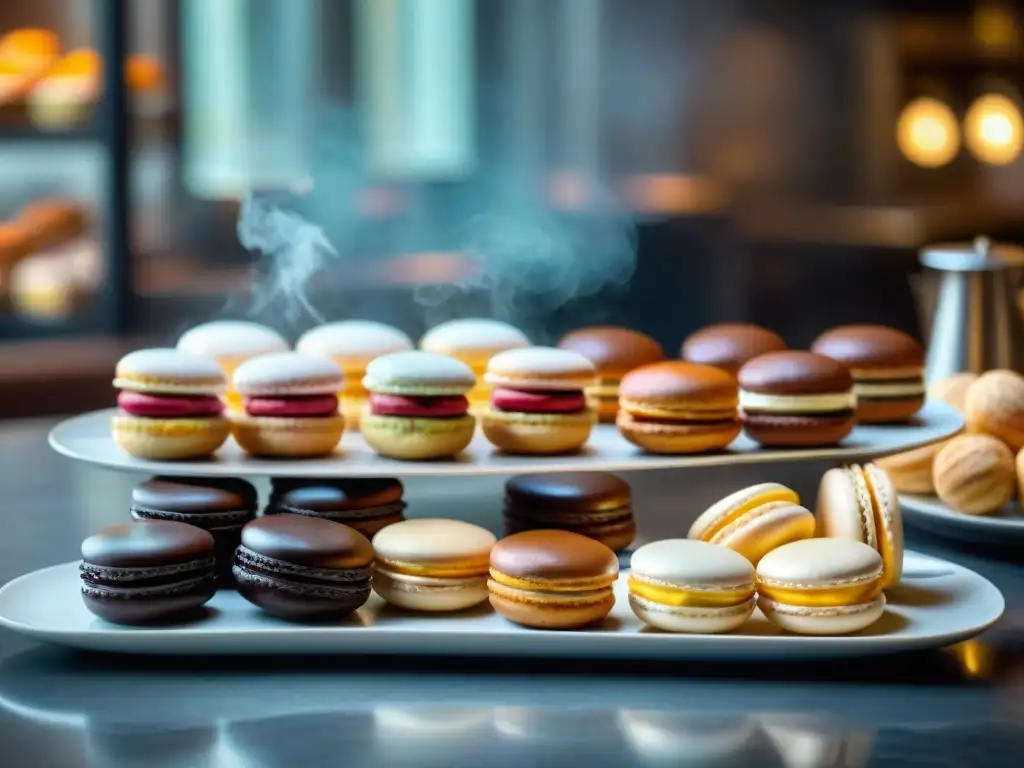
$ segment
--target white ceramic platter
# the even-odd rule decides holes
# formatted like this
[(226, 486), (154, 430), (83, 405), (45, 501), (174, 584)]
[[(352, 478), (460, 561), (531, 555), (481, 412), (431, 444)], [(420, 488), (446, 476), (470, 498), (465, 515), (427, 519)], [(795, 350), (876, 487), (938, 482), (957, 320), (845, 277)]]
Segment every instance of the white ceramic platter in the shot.
[(981, 516), (967, 515), (953, 510), (936, 497), (911, 495), (900, 495), (900, 503), (904, 518), (924, 529), (943, 537), (983, 544), (1015, 544), (1024, 543), (1024, 513), (1016, 501), (1009, 503), (1000, 511), (994, 514)]
[(807, 637), (780, 633), (757, 613), (738, 633), (727, 635), (672, 635), (645, 628), (627, 607), (625, 578), (617, 582), (617, 602), (611, 615), (600, 626), (576, 632), (539, 631), (518, 627), (483, 606), (463, 613), (439, 616), (412, 613), (388, 607), (375, 597), (354, 615), (334, 625), (303, 626), (285, 623), (264, 615), (232, 591), (221, 591), (211, 602), (204, 620), (174, 628), (126, 629), (107, 624), (88, 613), (81, 599), (78, 563), (63, 564), (22, 576), (0, 589), (0, 625), (44, 642), (90, 650), (156, 655), (371, 654), (658, 659), (692, 660), (705, 659), (759, 660), (865, 656), (944, 646), (978, 635), (997, 620), (1004, 610), (1004, 599), (996, 587), (972, 571), (943, 560), (908, 552), (902, 586), (890, 592), (886, 614), (875, 625), (856, 635), (844, 637)]
[(346, 432), (339, 450), (330, 457), (308, 460), (273, 460), (247, 457), (230, 438), (212, 460), (173, 462), (142, 461), (126, 454), (113, 442), (110, 431), (111, 409), (89, 413), (64, 421), (51, 432), (49, 442), (56, 451), (70, 458), (115, 470), (145, 474), (165, 474), (207, 476), (261, 476), (322, 477), (339, 476), (506, 475), (536, 471), (622, 471), (817, 460), (851, 461), (886, 455), (933, 443), (952, 435), (962, 426), (962, 418), (954, 409), (939, 401), (929, 401), (912, 424), (896, 426), (862, 425), (837, 447), (814, 449), (765, 450), (741, 435), (727, 451), (693, 456), (657, 456), (644, 453), (621, 437), (613, 425), (598, 425), (587, 446), (577, 454), (552, 457), (510, 456), (495, 450), (479, 432), (470, 447), (456, 460), (421, 462), (398, 461), (380, 457), (369, 448), (359, 433)]

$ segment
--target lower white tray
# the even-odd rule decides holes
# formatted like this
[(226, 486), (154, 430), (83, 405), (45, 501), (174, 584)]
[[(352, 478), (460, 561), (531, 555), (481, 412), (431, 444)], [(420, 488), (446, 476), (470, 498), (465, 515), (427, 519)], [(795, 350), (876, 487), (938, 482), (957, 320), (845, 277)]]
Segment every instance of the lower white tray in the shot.
[(220, 591), (209, 604), (209, 615), (200, 622), (172, 628), (127, 629), (110, 625), (89, 614), (81, 600), (78, 562), (59, 565), (20, 577), (0, 588), (0, 625), (44, 642), (90, 650), (158, 655), (263, 654), (375, 654), (662, 659), (730, 659), (743, 660), (863, 656), (945, 646), (978, 635), (997, 620), (1004, 610), (1004, 599), (996, 587), (975, 572), (939, 559), (907, 552), (902, 586), (888, 593), (889, 603), (884, 617), (860, 634), (844, 637), (806, 637), (781, 633), (757, 613), (738, 633), (727, 635), (673, 635), (645, 628), (629, 609), (624, 577), (616, 585), (617, 602), (611, 615), (599, 626), (576, 632), (541, 631), (518, 627), (492, 612), (486, 604), (470, 611), (442, 616), (412, 613), (387, 606), (375, 596), (353, 616), (330, 626), (291, 625), (264, 615), (232, 591)]
[(953, 510), (935, 496), (900, 495), (901, 510), (905, 519), (931, 532), (945, 537), (977, 543), (994, 544), (1007, 544), (1024, 543), (1024, 515), (1017, 501), (1009, 503), (1000, 511), (990, 515), (968, 515)]

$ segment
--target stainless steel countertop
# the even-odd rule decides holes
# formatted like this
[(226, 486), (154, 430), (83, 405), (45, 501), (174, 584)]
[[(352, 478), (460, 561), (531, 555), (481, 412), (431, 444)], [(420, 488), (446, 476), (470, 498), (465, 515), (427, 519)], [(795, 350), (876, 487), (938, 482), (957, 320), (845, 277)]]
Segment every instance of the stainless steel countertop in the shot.
[[(749, 765), (798, 767), (891, 765), (1018, 766), (1024, 745), (1024, 553), (956, 548), (910, 529), (909, 545), (963, 564), (989, 577), (1007, 597), (1007, 613), (996, 627), (977, 640), (941, 651), (840, 663), (689, 665), (395, 659), (197, 660), (108, 657), (44, 648), (0, 629), (0, 764), (11, 767), (138, 766), (299, 766), (323, 763), (357, 766), (608, 765)], [(136, 478), (75, 465), (50, 452), (45, 440), (51, 421), (0, 423), (0, 583), (39, 567), (76, 559), (79, 541), (96, 528), (126, 519), (128, 494)], [(777, 478), (811, 497), (823, 465), (781, 468), (722, 468), (686, 474), (668, 472), (632, 474), (639, 527), (648, 538), (680, 533), (708, 502), (748, 482)], [(407, 500), (444, 499), (452, 515), (493, 525), (497, 520), (500, 480), (465, 478), (456, 483), (407, 482)]]

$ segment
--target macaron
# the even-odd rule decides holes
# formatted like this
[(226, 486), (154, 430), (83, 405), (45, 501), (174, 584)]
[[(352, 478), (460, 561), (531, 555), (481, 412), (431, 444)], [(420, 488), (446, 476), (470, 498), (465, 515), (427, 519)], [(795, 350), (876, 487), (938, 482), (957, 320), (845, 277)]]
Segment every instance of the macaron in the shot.
[(844, 635), (867, 628), (883, 615), (886, 603), (882, 590), (883, 578), (883, 561), (876, 549), (852, 539), (812, 538), (784, 545), (767, 554), (757, 566), (758, 606), (769, 621), (790, 632), (809, 635)]
[(737, 412), (738, 394), (736, 382), (732, 376), (718, 368), (679, 361), (668, 361), (638, 368), (623, 378), (620, 389), (620, 409), (617, 420), (618, 430), (628, 441), (649, 452), (663, 454), (688, 454), (724, 449), (738, 436), (741, 427)]
[(190, 525), (172, 521), (147, 521), (110, 527), (86, 539), (81, 546), (81, 592), (85, 605), (90, 612), (112, 624), (139, 625), (187, 617), (211, 599), (215, 592), (214, 540), (210, 533)]
[(829, 357), (805, 351), (783, 351), (762, 355), (745, 364), (738, 373), (740, 409), (744, 432), (753, 440), (767, 447), (813, 447), (833, 445), (845, 438), (854, 428), (857, 403), (852, 376), (845, 366)]
[(298, 515), (281, 514), (260, 517), (246, 525), (242, 532), (241, 543), (236, 552), (233, 573), (239, 593), (247, 600), (270, 615), (289, 620), (338, 619), (350, 614), (366, 602), (370, 594), (370, 580), (374, 551), (369, 539), (353, 529), (328, 520)]
[(774, 332), (755, 324), (737, 323), (725, 323), (707, 326), (694, 332), (683, 341), (680, 354), (683, 360), (696, 364), (713, 366), (726, 371), (735, 376), (743, 365), (756, 357), (766, 353), (786, 350), (787, 346), (784, 340)]
[(711, 634), (729, 632), (739, 628), (752, 615), (755, 605), (755, 571), (749, 560), (733, 551), (701, 541), (685, 539), (670, 539), (650, 543), (638, 548), (631, 557), (629, 580), (629, 604), (635, 615), (647, 625), (671, 632)]
[(770, 551), (787, 543), (812, 537), (815, 533), (815, 519), (812, 513), (800, 505), (800, 499), (794, 490), (777, 483), (762, 483), (740, 490), (715, 503), (699, 516), (689, 530), (688, 537), (730, 549), (742, 555), (754, 566)]
[(584, 390), (597, 382), (597, 373), (593, 363), (579, 353), (550, 347), (530, 347), (510, 350), (494, 356), (488, 364), (485, 379), (493, 387), (489, 407), (481, 416), (483, 432), (491, 444), (508, 453), (544, 455), (568, 453), (578, 450), (586, 443), (597, 420), (596, 412), (587, 404)]
[(139, 458), (157, 460), (176, 460), (204, 457), (216, 451), (229, 435), (229, 424), (223, 413), (224, 407), (219, 395), (226, 389), (224, 375), (218, 366), (207, 358), (173, 349), (157, 348), (134, 351), (118, 361), (113, 386), (119, 389), (117, 414), (112, 418), (112, 432), (115, 442), (126, 452)]
[(545, 629), (575, 629), (604, 620), (613, 607), (615, 600), (613, 585), (618, 578), (619, 566), (618, 558), (612, 550), (595, 540), (572, 532), (557, 530), (533, 530), (512, 535), (499, 541), (491, 551), (489, 589), (491, 606), (507, 619), (524, 626)]
[(133, 489), (130, 513), (136, 521), (166, 520), (188, 524), (209, 532), (214, 538), (218, 580), (230, 580), (235, 550), (239, 544), (242, 527), (254, 518), (257, 505), (257, 493), (254, 487), (245, 480), (233, 478), (168, 477), (159, 476), (142, 482)]
[(325, 519), (351, 527), (370, 539), (383, 528), (404, 520), (403, 486), (399, 480), (391, 478), (348, 478), (308, 480), (274, 478), (271, 495), (265, 514), (296, 514)]
[(361, 417), (361, 431), (368, 444), (380, 455), (403, 460), (423, 460), (449, 457), (462, 452), (472, 440), (477, 420), (469, 413), (469, 403), (465, 395), (474, 386), (475, 376), (467, 364), (443, 355), (420, 351), (408, 351), (382, 356), (369, 363), (363, 383), (370, 394), (368, 404)]
[(342, 412), (345, 417), (347, 429), (358, 430), (360, 414), (368, 402), (368, 393), (362, 383), (368, 364), (377, 357), (414, 348), (413, 340), (401, 330), (391, 325), (369, 320), (349, 320), (329, 323), (311, 329), (301, 336), (296, 345), (296, 350), (302, 353), (327, 357), (333, 360), (343, 372), (346, 385), (340, 394)]
[(645, 334), (619, 326), (596, 326), (576, 330), (564, 336), (557, 347), (579, 353), (592, 362), (598, 371), (598, 382), (585, 390), (589, 404), (597, 411), (600, 422), (614, 423), (618, 412), (619, 386), (623, 377), (631, 371), (639, 367), (663, 361), (666, 357), (659, 343)]
[(477, 384), (468, 396), (474, 408), (485, 408), (489, 399), (490, 387), (483, 377), (490, 359), (501, 352), (530, 346), (531, 342), (521, 330), (505, 322), (481, 318), (464, 318), (444, 322), (430, 329), (420, 340), (420, 350), (448, 356), (463, 362), (473, 371)]
[(915, 415), (925, 403), (926, 389), (924, 378), (925, 353), (921, 343), (902, 331), (880, 325), (848, 325), (835, 328), (819, 336), (812, 344), (811, 351), (834, 359), (848, 368), (853, 378), (857, 404), (857, 421), (864, 423), (905, 422)]
[(891, 479), (882, 468), (874, 464), (852, 465), (831, 469), (825, 472), (820, 482), (816, 510), (817, 525), (816, 535), (820, 537), (850, 539), (861, 542), (877, 550), (882, 558), (884, 570), (882, 585), (885, 589), (898, 585), (902, 575), (904, 551), (904, 536), (898, 495)]
[(616, 552), (626, 549), (635, 537), (636, 527), (631, 505), (631, 489), (629, 483), (614, 474), (594, 471), (587, 472), (540, 473), (515, 476), (506, 482), (503, 516), (505, 533), (509, 535), (528, 530), (543, 529), (555, 529), (566, 530), (598, 540)]
[(441, 519), (414, 519), (395, 524), (380, 531), (373, 539), (376, 559), (373, 569), (373, 590), (390, 604), (416, 611), (443, 612), (463, 610), (480, 604), (488, 599), (487, 579), (490, 553), (496, 542), (495, 536), (484, 528), (457, 520)]
[(328, 359), (295, 352), (277, 352), (250, 359), (237, 368), (234, 375), (234, 387), (243, 398), (243, 412), (231, 414), (232, 433), (240, 446), (251, 455), (270, 457), (311, 457), (329, 454), (337, 447), (344, 430), (344, 418), (339, 410), (338, 392), (343, 385), (343, 375), (335, 363)]
[(227, 398), (231, 409), (241, 409), (241, 396), (230, 387), (236, 368), (249, 359), (260, 355), (289, 350), (289, 344), (281, 334), (267, 326), (247, 321), (223, 320), (200, 324), (187, 331), (179, 338), (176, 347), (181, 350), (211, 358), (222, 368), (229, 387)]

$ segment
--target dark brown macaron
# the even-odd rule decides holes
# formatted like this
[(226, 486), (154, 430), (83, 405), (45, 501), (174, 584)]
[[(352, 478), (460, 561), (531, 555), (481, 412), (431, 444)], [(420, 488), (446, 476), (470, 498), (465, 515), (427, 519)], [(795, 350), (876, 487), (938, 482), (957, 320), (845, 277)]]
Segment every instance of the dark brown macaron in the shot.
[(235, 549), (239, 544), (242, 527), (254, 518), (257, 506), (257, 493), (254, 487), (245, 480), (233, 478), (211, 478), (158, 476), (139, 484), (132, 492), (131, 516), (137, 521), (164, 520), (189, 524), (209, 532), (214, 538), (218, 578), (222, 585), (232, 585), (231, 574)]
[(216, 589), (215, 580), (214, 539), (208, 532), (183, 523), (170, 521), (147, 521), (114, 526), (87, 538), (81, 545), (82, 563), (80, 567), (83, 600), (87, 608), (98, 617), (115, 624), (138, 625), (188, 618), (213, 597)]
[(613, 474), (604, 472), (532, 473), (513, 477), (506, 484), (503, 517), (506, 535), (537, 529), (556, 529), (570, 531), (600, 541), (614, 551), (625, 550), (635, 537), (636, 528), (631, 506), (631, 488), (627, 482)]
[(907, 421), (917, 413), (926, 401), (926, 387), (924, 379), (925, 353), (923, 346), (914, 338), (900, 330), (878, 325), (846, 325), (827, 331), (814, 341), (811, 351), (831, 358), (845, 365), (851, 373), (857, 398), (857, 420), (866, 423), (895, 423)]
[(804, 351), (783, 351), (763, 355), (749, 362), (739, 370), (740, 408), (744, 432), (753, 440), (765, 446), (778, 447), (812, 447), (834, 445), (847, 436), (854, 427), (856, 402), (851, 374), (845, 366), (828, 357)]
[(598, 370), (599, 383), (587, 389), (587, 396), (602, 422), (613, 423), (618, 411), (619, 383), (624, 376), (636, 368), (665, 360), (664, 352), (657, 341), (643, 333), (619, 326), (593, 326), (571, 332), (564, 336), (558, 344), (559, 348), (573, 351), (589, 359)]
[(380, 530), (387, 526), (404, 520), (403, 486), (399, 480), (391, 478), (301, 479), (275, 479), (271, 499), (265, 511), (267, 515), (285, 513), (322, 518), (351, 527), (370, 539)]
[(240, 595), (270, 615), (289, 620), (326, 620), (343, 618), (362, 606), (370, 596), (370, 567), (374, 558), (374, 550), (368, 539), (350, 527), (321, 518), (289, 514), (259, 517), (245, 526), (236, 555), (233, 573)]
[(754, 324), (735, 323), (714, 324), (698, 330), (686, 338), (681, 347), (681, 357), (688, 362), (716, 367), (725, 370), (735, 376), (743, 365), (754, 358), (766, 353), (786, 350), (787, 346), (784, 340), (775, 332)]
[(602, 620), (611, 611), (615, 601), (613, 585), (619, 574), (618, 557), (608, 547), (591, 538), (563, 530), (530, 530), (500, 540), (491, 550), (489, 589), (491, 606), (507, 619), (525, 626), (547, 629), (574, 629)]

